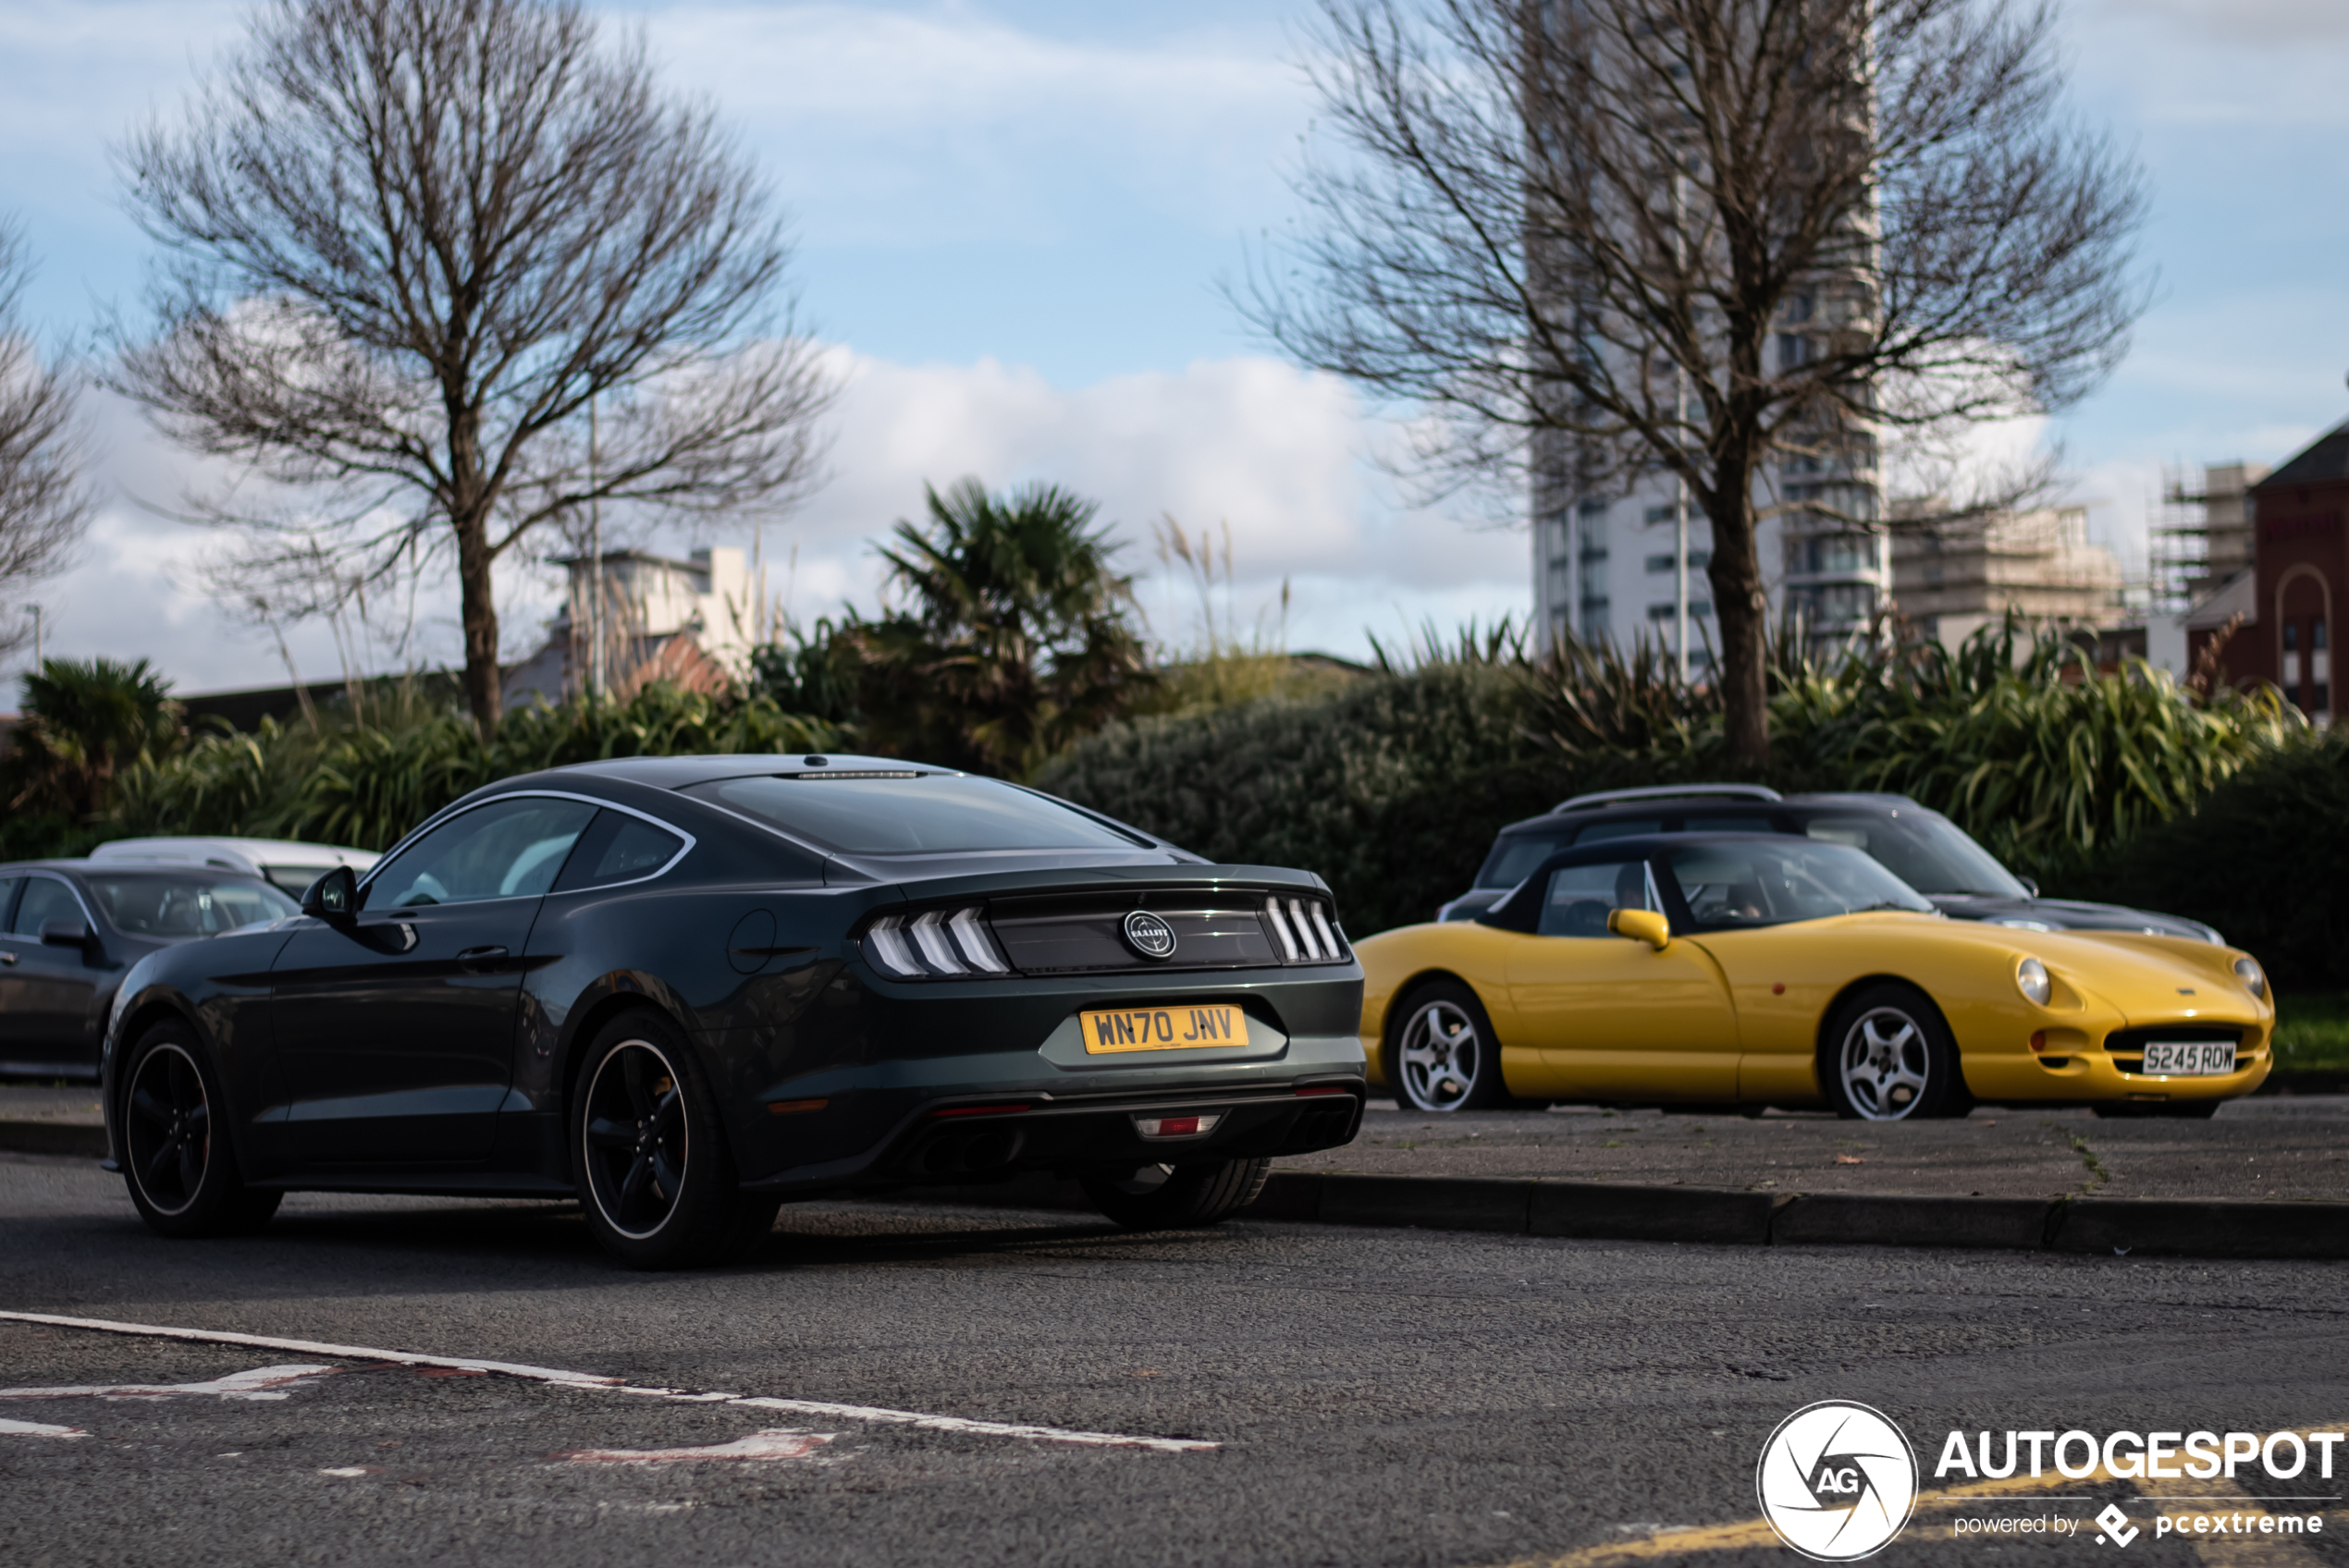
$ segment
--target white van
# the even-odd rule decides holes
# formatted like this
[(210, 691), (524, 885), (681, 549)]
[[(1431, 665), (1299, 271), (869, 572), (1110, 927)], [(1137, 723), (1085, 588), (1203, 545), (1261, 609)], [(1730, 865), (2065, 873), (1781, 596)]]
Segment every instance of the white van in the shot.
[(91, 851), (88, 858), (94, 863), (131, 863), (204, 865), (260, 875), (298, 900), (320, 876), (340, 864), (363, 874), (381, 857), (377, 853), (356, 849), (297, 841), (220, 837), (153, 837), (112, 840)]

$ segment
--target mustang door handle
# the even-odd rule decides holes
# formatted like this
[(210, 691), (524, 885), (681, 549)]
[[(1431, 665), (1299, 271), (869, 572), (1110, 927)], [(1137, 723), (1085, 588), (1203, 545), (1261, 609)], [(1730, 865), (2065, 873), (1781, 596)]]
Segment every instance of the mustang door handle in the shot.
[(0, 951), (0, 964), (14, 966), (18, 962), (18, 955), (13, 952)]
[(456, 956), (459, 967), (469, 972), (488, 972), (508, 956), (508, 949), (502, 946), (483, 946), (463, 950)]

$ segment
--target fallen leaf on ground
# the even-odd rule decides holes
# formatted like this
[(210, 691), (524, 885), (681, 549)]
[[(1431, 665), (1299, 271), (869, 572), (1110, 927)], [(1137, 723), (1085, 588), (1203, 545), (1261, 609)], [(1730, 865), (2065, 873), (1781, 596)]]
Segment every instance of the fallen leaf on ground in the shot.
[(1857, 1165), (1865, 1163), (1864, 1157), (1854, 1156), (1842, 1154), (1836, 1154), (1833, 1162), (1838, 1165)]

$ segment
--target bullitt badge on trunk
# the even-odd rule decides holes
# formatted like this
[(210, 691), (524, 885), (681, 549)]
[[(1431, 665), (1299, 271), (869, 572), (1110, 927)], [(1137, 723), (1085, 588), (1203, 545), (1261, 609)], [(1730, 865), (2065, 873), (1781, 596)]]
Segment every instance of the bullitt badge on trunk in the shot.
[(1124, 919), (1122, 929), (1125, 941), (1138, 954), (1147, 959), (1162, 961), (1173, 957), (1176, 948), (1176, 936), (1171, 925), (1163, 919), (1149, 912), (1138, 910), (1129, 913)]

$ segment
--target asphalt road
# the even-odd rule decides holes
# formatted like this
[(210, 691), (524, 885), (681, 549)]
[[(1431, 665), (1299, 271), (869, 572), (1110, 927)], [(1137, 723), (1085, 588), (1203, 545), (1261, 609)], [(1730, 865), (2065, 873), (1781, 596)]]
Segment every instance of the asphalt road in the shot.
[[(1131, 1238), (1067, 1216), (859, 1204), (793, 1209), (754, 1263), (717, 1273), (645, 1277), (613, 1268), (563, 1207), (297, 1196), (264, 1235), (228, 1243), (164, 1243), (142, 1230), (116, 1182), (80, 1161), (0, 1158), (0, 1308), (516, 1362), (658, 1385), (1221, 1445), (1196, 1452), (1069, 1443), (374, 1362), (0, 1322), (0, 1422), (81, 1431), (79, 1437), (0, 1429), (0, 1562), (29, 1564), (268, 1562), (1447, 1565), (1630, 1561), (1795, 1562), (1752, 1532), (1755, 1458), (1780, 1419), (1815, 1399), (1865, 1401), (1901, 1424), (1928, 1469), (1949, 1428), (2340, 1428), (2349, 1415), (2341, 1267), (1868, 1249), (1718, 1248), (1241, 1223), (1207, 1232)], [(2151, 1528), (2153, 1505), (2110, 1481), (1982, 1504), (1929, 1504), (1878, 1562), (2101, 1561), (2091, 1536), (1960, 1537), (1957, 1520), (2004, 1515), (2084, 1520), (2117, 1499), (2136, 1519), (2129, 1562), (2349, 1562), (2349, 1512), (2320, 1502), (2329, 1533), (2234, 1559)], [(194, 1383), (211, 1392), (28, 1397), (25, 1390)], [(271, 1388), (217, 1378), (287, 1366), (333, 1367)], [(2337, 1494), (2349, 1486), (2246, 1480), (2253, 1496)], [(732, 1458), (613, 1459), (756, 1439)]]

